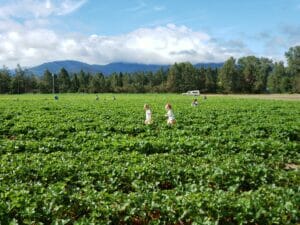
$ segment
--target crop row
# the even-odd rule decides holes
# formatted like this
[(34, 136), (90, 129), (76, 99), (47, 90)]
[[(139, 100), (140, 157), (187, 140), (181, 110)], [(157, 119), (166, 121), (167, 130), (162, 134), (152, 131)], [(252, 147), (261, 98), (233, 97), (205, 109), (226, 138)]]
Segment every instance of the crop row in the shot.
[(262, 158), (251, 154), (237, 154), (232, 157), (204, 158), (197, 158), (190, 156), (180, 156), (172, 154), (156, 154), (146, 157), (138, 153), (121, 154), (108, 152), (70, 153), (59, 152), (50, 154), (18, 154), (13, 157), (9, 154), (1, 158), (1, 181), (2, 221), (10, 217), (23, 220), (29, 218), (47, 223), (47, 220), (68, 221), (84, 221), (88, 218), (92, 221), (106, 220), (115, 223), (114, 218), (120, 221), (132, 220), (135, 216), (140, 220), (151, 220), (151, 213), (158, 212), (157, 219), (174, 223), (179, 219), (192, 222), (209, 221), (226, 221), (230, 224), (255, 221), (261, 223), (269, 222), (291, 224), (298, 219), (299, 188), (300, 184), (298, 173), (294, 171), (286, 170), (283, 162), (266, 161)]
[[(62, 95), (57, 102), (44, 95), (4, 96), (0, 97), (0, 224), (169, 224), (296, 224), (300, 223), (300, 174), (299, 170), (300, 158), (300, 103), (296, 102), (235, 99), (214, 97), (201, 101), (199, 107), (190, 107), (190, 97), (174, 95), (118, 95), (114, 102), (109, 94), (101, 96), (97, 102), (92, 95)], [(166, 126), (164, 105), (167, 101), (172, 103), (177, 122), (175, 126)], [(144, 116), (143, 103), (149, 103), (153, 112), (154, 123), (148, 127), (143, 124)]]

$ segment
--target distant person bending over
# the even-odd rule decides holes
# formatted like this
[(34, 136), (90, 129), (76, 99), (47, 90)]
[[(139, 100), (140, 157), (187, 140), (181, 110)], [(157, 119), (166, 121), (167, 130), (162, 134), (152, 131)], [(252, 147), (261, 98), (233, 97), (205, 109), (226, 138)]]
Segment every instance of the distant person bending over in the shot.
[(144, 122), (147, 126), (148, 125), (152, 123), (152, 113), (149, 105), (147, 104), (144, 105), (144, 110), (146, 114), (146, 118)]
[(198, 100), (196, 99), (194, 99), (191, 105), (194, 107), (198, 106)]
[(167, 111), (166, 115), (167, 119), (167, 123), (168, 125), (172, 125), (176, 123), (175, 116), (172, 110), (172, 108), (171, 104), (167, 103), (165, 106), (166, 111)]

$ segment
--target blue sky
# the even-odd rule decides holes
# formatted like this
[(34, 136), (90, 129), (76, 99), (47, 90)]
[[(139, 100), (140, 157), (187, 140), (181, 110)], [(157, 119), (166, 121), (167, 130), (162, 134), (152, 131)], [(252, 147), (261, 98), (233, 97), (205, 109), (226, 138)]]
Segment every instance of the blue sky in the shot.
[(258, 57), (267, 57), (277, 60), (285, 60), (284, 53), (292, 46), (300, 45), (300, 0), (254, 0), (250, 1), (242, 0), (212, 0), (208, 1), (200, 0), (173, 1), (169, 0), (162, 1), (154, 0), (130, 0), (126, 1), (116, 0), (101, 1), (93, 0), (0, 0), (0, 63), (9, 67), (15, 67), (18, 63), (22, 66), (32, 66), (48, 61), (71, 59), (78, 60), (92, 64), (105, 64), (118, 61), (144, 63), (167, 64), (182, 61), (189, 61), (193, 63), (204, 62), (218, 62), (226, 60), (231, 56), (237, 58), (249, 55), (254, 55)]

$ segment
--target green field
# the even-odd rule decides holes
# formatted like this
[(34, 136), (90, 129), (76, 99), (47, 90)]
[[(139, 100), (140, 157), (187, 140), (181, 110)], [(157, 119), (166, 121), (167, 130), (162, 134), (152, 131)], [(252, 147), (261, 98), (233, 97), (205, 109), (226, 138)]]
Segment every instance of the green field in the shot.
[[(199, 97), (199, 107), (190, 107), (192, 97), (170, 94), (130, 94), (116, 95), (115, 101), (112, 94), (99, 94), (99, 101), (95, 100), (96, 95), (80, 94), (59, 94), (59, 100), (55, 101), (52, 95), (0, 95), (0, 224), (166, 224), (170, 225), (189, 224), (241, 224), (256, 225), (279, 224), (284, 225), (300, 223), (300, 101), (249, 99), (213, 96), (204, 101)], [(164, 106), (168, 101), (173, 105), (177, 123), (174, 127), (167, 126)], [(143, 109), (144, 102), (150, 104), (153, 110), (154, 124), (147, 126), (143, 124), (145, 117)]]

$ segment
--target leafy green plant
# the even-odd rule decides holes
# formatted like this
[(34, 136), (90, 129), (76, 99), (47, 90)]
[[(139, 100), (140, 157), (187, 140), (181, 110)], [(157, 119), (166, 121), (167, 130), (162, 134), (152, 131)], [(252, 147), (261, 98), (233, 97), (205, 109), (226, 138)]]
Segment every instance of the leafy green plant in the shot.
[[(19, 101), (14, 101), (14, 96), (0, 97), (0, 224), (175, 224), (298, 224), (300, 220), (299, 132), (300, 122), (300, 102), (233, 99), (212, 96), (198, 107), (190, 107), (190, 99), (184, 96), (172, 95), (119, 95), (116, 101), (103, 99), (112, 99), (108, 93), (104, 95), (95, 103), (93, 95), (65, 95), (61, 96), (59, 101), (53, 101), (43, 95), (29, 95), (19, 96)], [(172, 102), (178, 124), (171, 127), (166, 124), (164, 106), (165, 102)], [(146, 101), (152, 106), (154, 123), (148, 126), (143, 123), (144, 117), (143, 106)]]

